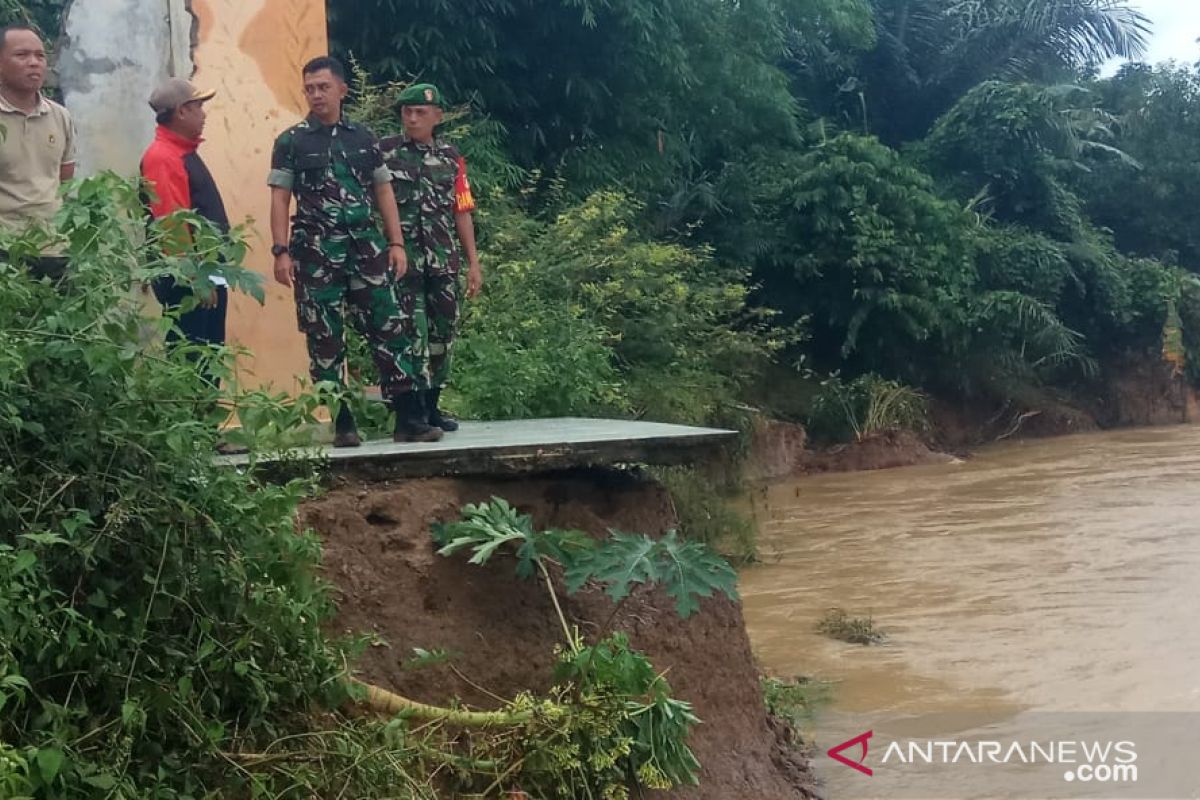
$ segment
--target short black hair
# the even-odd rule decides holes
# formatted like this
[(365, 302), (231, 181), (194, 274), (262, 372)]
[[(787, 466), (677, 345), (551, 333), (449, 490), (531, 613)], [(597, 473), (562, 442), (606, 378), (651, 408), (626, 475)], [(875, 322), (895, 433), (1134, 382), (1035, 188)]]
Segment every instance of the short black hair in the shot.
[(302, 70), (302, 75), (306, 76), (327, 69), (337, 78), (342, 82), (346, 82), (346, 71), (342, 62), (335, 58), (330, 56), (321, 56), (311, 60), (305, 64)]
[(24, 23), (13, 23), (0, 28), (0, 52), (3, 52), (7, 44), (7, 37), (10, 32), (19, 31), (26, 31), (36, 34), (40, 39), (42, 36), (41, 31), (32, 25)]
[(164, 126), (170, 124), (174, 117), (177, 109), (172, 108), (156, 113), (156, 124)]

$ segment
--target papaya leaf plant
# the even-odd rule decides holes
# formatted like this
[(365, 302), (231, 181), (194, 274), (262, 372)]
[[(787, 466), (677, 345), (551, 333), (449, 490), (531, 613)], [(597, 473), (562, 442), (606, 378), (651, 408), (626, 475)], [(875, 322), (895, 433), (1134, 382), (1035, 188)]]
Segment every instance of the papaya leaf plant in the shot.
[[(623, 632), (605, 636), (623, 603), (639, 589), (660, 585), (673, 600), (676, 613), (684, 619), (699, 610), (699, 600), (719, 592), (736, 599), (736, 575), (730, 565), (701, 543), (681, 540), (673, 530), (659, 539), (616, 531), (600, 541), (576, 530), (535, 530), (531, 516), (519, 513), (505, 499), (493, 497), (490, 502), (465, 506), (460, 521), (434, 526), (433, 536), (443, 557), (470, 550), (469, 564), (484, 565), (501, 552), (517, 557), (516, 574), (526, 577), (538, 573), (553, 603), (567, 643), (555, 669), (555, 678), (572, 686), (580, 705), (607, 707), (617, 720), (615, 730), (600, 736), (595, 728), (565, 745), (589, 756), (575, 761), (586, 766), (585, 785), (611, 785), (614, 775), (650, 790), (698, 783), (699, 762), (685, 742), (692, 726), (700, 722), (689, 703), (673, 697), (670, 686), (644, 654), (632, 648)], [(617, 605), (592, 646), (566, 622), (547, 564), (556, 563), (565, 575), (567, 593), (575, 594), (589, 584), (600, 585)], [(535, 779), (545, 760), (531, 755), (526, 777)]]
[(433, 534), (441, 555), (449, 556), (468, 547), (474, 551), (469, 563), (483, 565), (505, 545), (513, 545), (518, 562), (517, 575), (528, 578), (537, 570), (544, 570), (547, 559), (560, 564), (565, 572), (567, 592), (575, 595), (590, 581), (604, 586), (608, 596), (618, 603), (628, 597), (637, 586), (660, 585), (675, 602), (675, 611), (684, 619), (699, 610), (699, 600), (720, 592), (736, 600), (736, 573), (729, 564), (702, 543), (682, 540), (672, 530), (659, 539), (612, 530), (608, 539), (596, 540), (579, 531), (552, 529), (534, 531), (531, 517), (518, 513), (506, 500), (494, 497), (491, 502), (465, 506), (461, 521), (434, 526)]

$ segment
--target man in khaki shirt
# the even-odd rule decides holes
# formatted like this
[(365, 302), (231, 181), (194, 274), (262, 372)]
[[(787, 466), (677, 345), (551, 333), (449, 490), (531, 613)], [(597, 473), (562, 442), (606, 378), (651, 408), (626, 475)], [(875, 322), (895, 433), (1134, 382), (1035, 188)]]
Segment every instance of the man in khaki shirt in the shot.
[[(73, 176), (75, 168), (74, 132), (68, 110), (41, 95), (47, 69), (46, 49), (36, 31), (26, 26), (14, 25), (0, 29), (0, 126), (3, 130), (0, 140), (0, 235), (20, 234), (32, 226), (48, 224), (60, 207), (59, 184)], [(66, 265), (58, 247), (49, 244), (30, 267), (34, 274), (60, 278)]]

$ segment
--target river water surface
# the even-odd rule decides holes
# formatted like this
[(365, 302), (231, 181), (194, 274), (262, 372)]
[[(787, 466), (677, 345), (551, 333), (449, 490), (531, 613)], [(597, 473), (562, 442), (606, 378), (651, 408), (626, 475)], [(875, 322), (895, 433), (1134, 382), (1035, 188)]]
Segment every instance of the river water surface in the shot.
[[(990, 447), (959, 463), (875, 472), (810, 477), (755, 491), (752, 500), (760, 531), (761, 565), (743, 571), (741, 586), (751, 638), (761, 663), (772, 674), (811, 676), (833, 682), (832, 712), (850, 714), (919, 714), (931, 712), (981, 712), (1004, 715), (1049, 711), (1085, 712), (1200, 711), (1200, 427), (1171, 427), (1013, 443)], [(883, 647), (843, 645), (813, 632), (819, 617), (836, 606), (855, 616), (870, 615), (889, 638)]]

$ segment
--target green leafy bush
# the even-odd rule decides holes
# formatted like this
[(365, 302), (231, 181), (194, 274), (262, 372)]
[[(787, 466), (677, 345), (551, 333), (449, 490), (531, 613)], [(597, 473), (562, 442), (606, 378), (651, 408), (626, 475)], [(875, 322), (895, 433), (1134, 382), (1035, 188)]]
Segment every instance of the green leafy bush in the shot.
[(683, 422), (705, 421), (736, 398), (741, 387), (779, 346), (765, 332), (761, 317), (747, 311), (743, 275), (718, 265), (707, 250), (652, 241), (637, 230), (638, 205), (621, 193), (600, 193), (560, 214), (551, 224), (532, 223), (525, 217), (502, 216), (489, 236), (485, 297), (469, 308), (457, 350), (454, 376), (460, 409), (483, 418), (607, 412)]
[(1019, 292), (1052, 308), (1056, 306), (1065, 288), (1070, 282), (1079, 280), (1067, 251), (1067, 245), (1030, 230), (1014, 226), (987, 226), (978, 231), (976, 257), (982, 285), (990, 290)]
[[(467, 303), (455, 352), (453, 380), (455, 408), (471, 418), (502, 419), (627, 413), (629, 409), (612, 349), (612, 334), (581, 304), (570, 302), (567, 286), (548, 286), (549, 277), (539, 273), (548, 267), (535, 251), (536, 241), (520, 238), (530, 246), (524, 259), (497, 262), (493, 251), (487, 251), (487, 285), (479, 300)], [(494, 230), (489, 238), (495, 243), (512, 246), (502, 230)], [(503, 225), (508, 216), (483, 214), (484, 226), (496, 219)]]
[[(0, 520), (0, 794), (46, 800), (115, 797), (175, 800), (221, 796), (274, 796), (292, 784), (322, 793), (318, 770), (260, 773), (238, 767), (227, 754), (260, 749), (289, 732), (312, 732), (311, 712), (336, 707), (346, 696), (339, 679), (349, 652), (328, 642), (320, 629), (332, 606), (316, 574), (320, 550), (315, 536), (296, 529), (295, 506), (312, 488), (310, 479), (275, 485), (214, 463), (221, 399), (190, 359), (202, 357), (228, 376), (228, 352), (202, 354), (191, 348), (161, 350), (153, 341), (173, 320), (147, 321), (129, 289), (162, 272), (186, 281), (203, 280), (215, 247), (236, 264), (241, 246), (198, 231), (196, 251), (169, 258), (158, 256), (163, 229), (156, 225), (143, 248), (136, 186), (103, 174), (76, 186), (56, 224), (70, 243), (71, 270), (64, 289), (31, 279), (23, 266), (0, 265)], [(270, 418), (286, 429), (299, 420), (263, 396), (234, 395), (232, 402), (249, 426)], [(230, 265), (224, 271), (235, 287), (257, 288), (255, 277)], [(375, 797), (383, 784), (361, 783), (356, 772), (352, 785), (358, 797)], [(30, 239), (3, 242), (14, 259), (31, 248)], [(334, 716), (327, 724), (361, 743), (375, 733), (354, 734)]]
[(582, 694), (594, 696), (615, 696), (625, 712), (620, 729), (629, 741), (629, 761), (640, 784), (648, 788), (663, 789), (698, 783), (699, 763), (685, 741), (692, 727), (700, 722), (693, 712), (690, 704), (673, 697), (669, 683), (663, 675), (657, 673), (644, 655), (631, 649), (626, 635), (616, 633), (592, 646), (585, 646), (563, 655), (555, 670), (555, 679), (576, 686)]
[(977, 282), (971, 243), (976, 223), (964, 210), (938, 196), (931, 178), (905, 162), (898, 153), (870, 138), (843, 133), (804, 153), (780, 157), (765, 152), (751, 171), (756, 195), (744, 246), (758, 253), (755, 272), (763, 287), (758, 299), (782, 312), (783, 320), (808, 320), (812, 335), (813, 368), (835, 370), (847, 364), (853, 373), (873, 369), (895, 373), (905, 371), (914, 379), (962, 336), (964, 303)]

